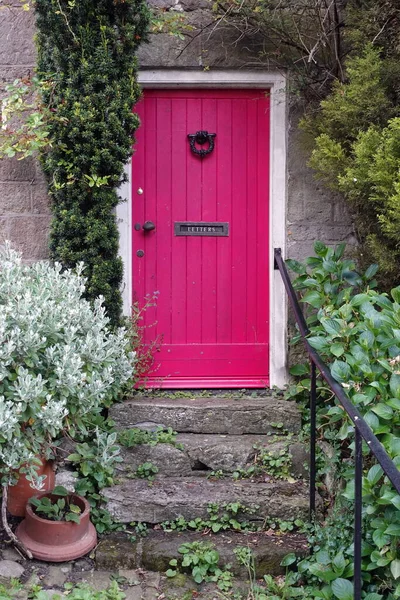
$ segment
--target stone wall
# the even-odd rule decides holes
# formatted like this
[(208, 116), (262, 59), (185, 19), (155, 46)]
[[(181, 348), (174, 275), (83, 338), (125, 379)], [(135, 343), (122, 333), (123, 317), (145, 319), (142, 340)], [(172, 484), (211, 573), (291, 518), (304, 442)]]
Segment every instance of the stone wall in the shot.
[[(0, 244), (7, 239), (11, 241), (14, 247), (22, 251), (25, 259), (31, 261), (42, 259), (48, 257), (48, 235), (50, 219), (49, 203), (43, 178), (38, 164), (32, 159), (21, 160), (12, 160), (0, 160)], [(17, 78), (25, 76), (32, 72), (35, 62), (35, 51), (33, 39), (34, 27), (33, 14), (21, 9), (20, 3), (16, 1), (10, 6), (0, 8), (0, 98), (4, 91), (5, 85)]]
[[(235, 69), (265, 68), (258, 59), (258, 54), (263, 45), (263, 40), (243, 39), (238, 43), (236, 33), (223, 26), (216, 28), (212, 25), (213, 17), (209, 10), (212, 0), (151, 0), (153, 5), (179, 13), (187, 12), (188, 22), (195, 26), (203, 25), (204, 31), (200, 36), (195, 28), (189, 34), (192, 39), (181, 40), (166, 33), (153, 35), (151, 43), (143, 45), (140, 50), (139, 59), (142, 68)], [(289, 118), (288, 197), (287, 223), (288, 229), (288, 252), (291, 257), (302, 258), (311, 254), (313, 241), (317, 239), (333, 244), (340, 241), (355, 242), (349, 217), (340, 197), (332, 195), (315, 182), (311, 172), (306, 166), (306, 153), (302, 147), (297, 125), (298, 117), (293, 110)], [(31, 161), (2, 160), (0, 164), (0, 242), (9, 238), (15, 247), (23, 251), (26, 260), (35, 260), (47, 257), (47, 246), (49, 222), (49, 207), (44, 184), (38, 165)], [(7, 82), (31, 72), (35, 61), (35, 51), (33, 41), (34, 24), (32, 12), (23, 11), (16, 0), (13, 7), (0, 9), (0, 80), (2, 90)]]

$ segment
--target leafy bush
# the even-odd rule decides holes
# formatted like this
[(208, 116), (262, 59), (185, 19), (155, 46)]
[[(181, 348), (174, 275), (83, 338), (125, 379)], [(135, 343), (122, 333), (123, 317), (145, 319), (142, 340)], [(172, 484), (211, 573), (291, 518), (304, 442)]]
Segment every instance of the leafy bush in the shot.
[[(299, 275), (293, 283), (306, 307), (311, 334), (307, 339), (329, 365), (334, 378), (341, 383), (352, 403), (357, 407), (396, 465), (400, 465), (400, 287), (392, 289), (390, 296), (375, 290), (376, 265), (371, 266), (364, 275), (357, 274), (353, 260), (343, 260), (344, 244), (334, 249), (316, 241), (315, 248), (317, 256), (307, 259), (304, 264), (288, 260), (289, 266)], [(363, 508), (364, 530), (363, 553), (363, 578), (369, 592), (390, 592), (387, 598), (400, 598), (400, 552), (399, 548), (400, 526), (400, 498), (383, 474), (381, 467), (377, 464), (364, 446)], [(346, 466), (341, 472), (347, 486), (342, 496), (351, 502), (354, 497), (354, 472), (349, 459), (353, 451), (354, 427), (338, 402), (331, 396), (317, 408), (321, 435), (329, 439), (333, 437), (341, 441), (340, 454), (336, 458)], [(309, 567), (309, 571), (324, 581), (320, 571), (326, 571), (336, 555), (332, 552), (327, 554), (324, 568)], [(343, 569), (341, 575), (346, 576), (346, 561), (340, 559)], [(336, 564), (336, 572), (332, 567), (332, 582), (339, 572)], [(328, 526), (325, 530), (327, 540), (331, 532)], [(313, 559), (318, 563), (318, 555)]]
[(73, 432), (80, 428), (84, 430), (84, 418), (93, 413), (98, 413), (116, 399), (122, 387), (133, 374), (134, 355), (127, 350), (126, 332), (122, 328), (110, 334), (109, 323), (101, 298), (95, 301), (94, 306), (84, 299), (85, 283), (82, 264), (78, 266), (76, 274), (69, 270), (63, 271), (59, 263), (53, 266), (46, 262), (40, 262), (29, 266), (22, 263), (21, 256), (6, 245), (0, 253), (0, 470), (5, 476), (25, 463), (31, 464), (31, 476), (34, 476), (33, 457), (44, 452), (46, 447), (66, 428)]
[(380, 50), (368, 44), (362, 53), (347, 60), (347, 83), (335, 83), (332, 93), (321, 103), (321, 113), (315, 118), (310, 114), (303, 122), (303, 127), (310, 132), (315, 139), (309, 165), (316, 171), (316, 176), (324, 181), (329, 187), (343, 192), (354, 215), (356, 230), (362, 246), (360, 252), (364, 264), (372, 261), (379, 264), (380, 272), (379, 279), (385, 290), (400, 283), (400, 250), (398, 246), (400, 231), (400, 219), (398, 215), (399, 198), (400, 134), (399, 107), (390, 90), (391, 82), (387, 77), (388, 64), (382, 56)]

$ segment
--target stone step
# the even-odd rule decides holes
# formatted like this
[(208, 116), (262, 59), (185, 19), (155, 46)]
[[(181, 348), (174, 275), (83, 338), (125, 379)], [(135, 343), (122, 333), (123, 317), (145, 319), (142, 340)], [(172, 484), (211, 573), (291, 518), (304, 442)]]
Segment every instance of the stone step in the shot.
[(212, 544), (219, 553), (221, 567), (230, 563), (233, 574), (240, 578), (247, 579), (248, 571), (238, 563), (233, 550), (239, 546), (251, 548), (254, 559), (257, 578), (261, 578), (264, 574), (279, 575), (284, 573), (285, 569), (280, 564), (285, 555), (292, 552), (301, 557), (305, 556), (308, 551), (307, 541), (303, 535), (292, 533), (286, 534), (276, 533), (271, 530), (266, 532), (252, 533), (245, 533), (227, 532), (205, 535), (195, 532), (166, 532), (151, 530), (145, 538), (139, 538), (133, 543), (127, 540), (127, 537), (121, 534), (114, 534), (103, 539), (96, 548), (96, 568), (114, 571), (122, 567), (132, 569), (138, 568), (163, 573), (170, 567), (169, 562), (173, 559), (182, 560), (182, 555), (177, 551), (182, 544), (200, 541)]
[(173, 520), (180, 516), (187, 520), (209, 517), (207, 509), (212, 502), (220, 506), (226, 503), (238, 502), (247, 507), (259, 506), (251, 517), (244, 515), (247, 519), (263, 521), (267, 518), (288, 520), (294, 518), (307, 519), (308, 513), (309, 489), (307, 484), (301, 480), (290, 482), (282, 480), (257, 483), (246, 480), (212, 480), (196, 477), (173, 477), (169, 478), (158, 478), (152, 482), (140, 479), (126, 480), (112, 487), (103, 489), (102, 493), (106, 500), (106, 507), (117, 522), (128, 523), (134, 521), (146, 522), (154, 524)]
[(182, 433), (223, 434), (237, 435), (248, 434), (299, 433), (301, 425), (301, 417), (299, 407), (293, 402), (272, 396), (262, 397), (253, 397), (233, 396), (229, 398), (221, 397), (165, 398), (140, 396), (136, 397), (121, 404), (116, 404), (110, 408), (109, 414), (119, 428), (145, 427), (150, 428), (160, 425), (166, 428), (170, 426), (173, 430)]
[(203, 476), (212, 471), (222, 471), (229, 474), (239, 469), (246, 469), (252, 465), (258, 448), (262, 448), (274, 456), (278, 456), (281, 451), (288, 450), (291, 456), (292, 467), (291, 474), (295, 477), (307, 477), (308, 473), (305, 465), (308, 461), (308, 455), (303, 444), (298, 443), (295, 438), (291, 439), (276, 436), (254, 435), (190, 434), (177, 434), (176, 443), (183, 446), (183, 450), (170, 444), (159, 444), (155, 446), (145, 445), (137, 445), (130, 448), (122, 447), (121, 452), (123, 462), (117, 464), (117, 470), (124, 476), (133, 476), (139, 466), (149, 461), (159, 469), (159, 476), (172, 477)]

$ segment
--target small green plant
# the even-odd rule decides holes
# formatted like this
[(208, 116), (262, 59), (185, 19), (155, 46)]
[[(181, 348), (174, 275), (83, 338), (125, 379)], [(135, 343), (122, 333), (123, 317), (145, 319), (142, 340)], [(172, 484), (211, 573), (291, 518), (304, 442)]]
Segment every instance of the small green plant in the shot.
[(285, 447), (277, 452), (270, 451), (264, 446), (257, 444), (253, 445), (256, 452), (252, 465), (244, 468), (239, 468), (234, 471), (232, 476), (235, 480), (262, 476), (263, 475), (269, 475), (275, 478), (285, 479), (289, 481), (294, 481), (292, 474), (292, 458), (289, 451), (289, 447), (291, 436), (289, 434), (285, 441)]
[[(101, 506), (102, 502), (101, 489), (113, 484), (114, 478), (115, 465), (122, 460), (120, 456), (120, 448), (116, 443), (116, 433), (107, 431), (111, 425), (102, 418), (96, 418), (94, 430), (89, 424), (86, 429), (86, 437), (89, 441), (76, 444), (74, 453), (70, 454), (67, 459), (77, 466), (75, 491), (87, 499), (91, 507), (91, 518), (99, 533), (124, 528), (114, 522), (109, 512)], [(105, 428), (105, 432), (100, 430), (100, 426)]]
[[(213, 544), (206, 542), (193, 541), (195, 542), (185, 543), (180, 546), (178, 551), (183, 557), (181, 563), (181, 568), (189, 570), (194, 580), (198, 584), (205, 582), (215, 582), (221, 591), (229, 591), (232, 586), (232, 575), (229, 564), (223, 570), (218, 566), (220, 557)], [(178, 560), (172, 559), (170, 563), (171, 568), (167, 570), (166, 575), (173, 578), (178, 572)]]
[[(117, 581), (113, 579), (107, 589), (103, 590), (95, 590), (91, 587), (85, 584), (80, 584), (76, 585), (72, 584), (65, 584), (65, 590), (68, 594), (68, 600), (123, 600), (127, 596), (120, 588)], [(48, 596), (47, 595), (43, 600), (47, 600)], [(42, 600), (38, 598), (37, 600)]]
[(131, 522), (129, 525), (129, 529), (127, 529), (127, 533), (129, 534), (129, 539), (132, 543), (136, 542), (138, 538), (144, 537), (147, 536), (148, 532), (148, 526), (146, 523), (142, 522)]
[(118, 433), (118, 442), (122, 445), (129, 448), (139, 445), (144, 445), (155, 446), (158, 444), (169, 444), (181, 450), (183, 449), (183, 445), (176, 442), (177, 433), (171, 428), (164, 428), (160, 426), (154, 431), (149, 431), (138, 428), (132, 428), (123, 430)]
[(145, 462), (137, 467), (135, 474), (136, 477), (142, 479), (146, 479), (152, 482), (159, 471), (159, 470), (157, 466), (150, 462)]
[(269, 451), (265, 447), (258, 444), (255, 445), (256, 452), (255, 463), (259, 470), (268, 474), (275, 478), (290, 480), (293, 480), (292, 471), (292, 457), (289, 451), (289, 439), (285, 443), (285, 447), (277, 453)]
[(44, 518), (53, 521), (71, 521), (79, 524), (80, 520), (81, 508), (73, 502), (74, 496), (68, 492), (66, 488), (62, 486), (56, 486), (48, 496), (44, 496), (40, 498), (33, 497), (29, 501), (32, 506), (34, 506), (35, 513)]
[(231, 530), (240, 531), (257, 531), (262, 529), (262, 523), (259, 521), (250, 521), (243, 516), (250, 516), (254, 515), (259, 507), (255, 505), (251, 507), (246, 506), (239, 502), (233, 502), (220, 505), (216, 503), (210, 503), (207, 508), (208, 516), (207, 520), (199, 517), (187, 521), (184, 517), (180, 516), (173, 521), (167, 521), (160, 524), (164, 531), (183, 531), (187, 530), (198, 531), (210, 531), (214, 533), (221, 531)]
[(215, 471), (210, 471), (207, 475), (207, 479), (223, 479), (226, 475), (226, 473), (222, 470), (219, 470)]
[[(307, 596), (303, 587), (298, 585), (299, 575), (293, 572), (286, 572), (286, 577), (273, 577), (270, 575), (264, 575), (263, 580), (263, 586), (257, 582), (254, 555), (249, 547), (239, 546), (233, 550), (237, 560), (246, 569), (248, 574), (249, 586), (249, 592), (246, 600), (273, 600), (290, 599)], [(296, 561), (296, 557), (293, 553), (286, 556), (280, 565), (287, 567)]]
[(255, 465), (251, 465), (251, 466), (244, 468), (239, 468), (235, 470), (232, 474), (232, 478), (235, 480), (244, 479), (253, 477), (257, 475), (257, 469)]

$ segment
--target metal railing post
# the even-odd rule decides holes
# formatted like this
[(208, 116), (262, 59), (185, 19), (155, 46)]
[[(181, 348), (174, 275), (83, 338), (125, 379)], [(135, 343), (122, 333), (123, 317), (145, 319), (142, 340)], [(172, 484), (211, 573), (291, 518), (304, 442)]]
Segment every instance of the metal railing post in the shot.
[(362, 557), (361, 555), (362, 551), (362, 473), (363, 467), (362, 444), (362, 438), (357, 428), (355, 428), (355, 477), (354, 522), (354, 600), (361, 600), (362, 580), (362, 573), (361, 569)]
[(317, 393), (316, 376), (316, 367), (312, 359), (310, 362), (311, 371), (310, 402), (310, 509), (309, 507), (310, 515), (310, 521), (313, 521), (315, 517), (316, 503), (316, 397)]

